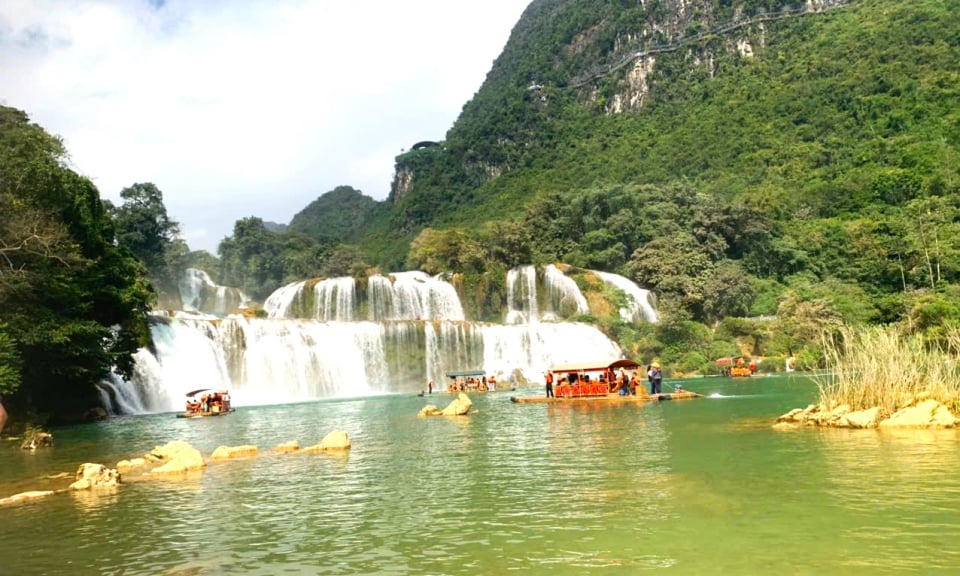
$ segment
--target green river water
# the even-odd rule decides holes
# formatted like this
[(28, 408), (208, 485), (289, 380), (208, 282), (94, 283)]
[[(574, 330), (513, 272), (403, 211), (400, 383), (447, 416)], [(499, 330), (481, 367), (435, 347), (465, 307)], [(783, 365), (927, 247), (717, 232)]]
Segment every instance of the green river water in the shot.
[[(55, 447), (30, 454), (11, 441), (0, 444), (0, 496), (51, 486), (44, 476), (75, 471), (81, 462), (115, 463), (176, 439), (188, 441), (208, 456), (219, 445), (256, 444), (262, 451), (256, 459), (209, 463), (202, 475), (181, 481), (130, 481), (111, 493), (60, 493), (28, 504), (0, 507), (0, 575), (434, 574), (569, 574), (814, 575), (959, 574), (960, 566), (960, 432), (807, 429), (777, 432), (770, 427), (776, 416), (815, 400), (816, 386), (806, 377), (758, 377), (741, 380), (710, 378), (686, 381), (686, 388), (719, 397), (638, 405), (604, 406), (512, 404), (510, 394), (540, 393), (535, 389), (472, 396), (477, 413), (462, 418), (416, 418), (417, 411), (429, 401), (444, 407), (453, 397), (399, 395), (239, 409), (228, 417), (186, 420), (168, 414), (118, 418), (104, 423), (55, 429)], [(354, 446), (347, 456), (269, 453), (271, 447), (293, 439), (310, 446), (334, 429), (346, 430)]]

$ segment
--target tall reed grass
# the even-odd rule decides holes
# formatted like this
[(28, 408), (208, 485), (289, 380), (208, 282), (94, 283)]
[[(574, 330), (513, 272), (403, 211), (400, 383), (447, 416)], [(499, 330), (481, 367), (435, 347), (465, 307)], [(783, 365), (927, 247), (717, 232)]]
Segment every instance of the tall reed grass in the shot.
[(956, 414), (960, 408), (960, 331), (953, 331), (943, 344), (930, 344), (920, 335), (906, 335), (893, 327), (876, 327), (857, 329), (846, 327), (835, 337), (824, 341), (823, 349), (830, 373), (815, 377), (819, 390), (819, 402), (830, 409), (847, 403), (853, 411), (879, 407), (881, 417), (886, 417), (917, 399), (930, 398), (941, 402)]

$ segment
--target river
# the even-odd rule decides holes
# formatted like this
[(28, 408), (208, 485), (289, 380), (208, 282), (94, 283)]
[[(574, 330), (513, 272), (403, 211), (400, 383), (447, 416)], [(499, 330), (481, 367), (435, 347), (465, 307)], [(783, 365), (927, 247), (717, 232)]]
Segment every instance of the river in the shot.
[[(282, 405), (242, 407), (227, 417), (186, 420), (167, 414), (120, 417), (101, 423), (55, 429), (55, 447), (30, 454), (10, 440), (0, 446), (0, 497), (52, 485), (44, 476), (73, 471), (86, 460), (114, 466), (119, 459), (137, 456), (171, 440), (186, 440), (208, 456), (219, 445), (257, 444), (262, 454), (247, 460), (210, 462), (203, 473), (184, 482), (130, 481), (111, 493), (61, 493), (30, 503), (0, 508), (0, 573), (13, 575), (426, 574), (739, 574), (848, 575), (956, 574), (960, 564), (960, 444), (957, 431), (899, 431), (811, 429), (776, 431), (770, 427), (776, 416), (814, 401), (817, 387), (807, 378), (776, 376), (737, 380), (714, 378), (688, 380), (684, 386), (714, 397), (693, 400), (618, 406), (535, 405), (510, 403), (510, 394), (541, 392), (535, 389), (472, 396), (477, 412), (464, 418), (416, 418), (416, 412), (429, 401), (444, 406), (452, 396), (382, 395)], [(310, 446), (334, 429), (346, 430), (354, 445), (347, 456), (270, 453), (270, 448), (293, 439)]]

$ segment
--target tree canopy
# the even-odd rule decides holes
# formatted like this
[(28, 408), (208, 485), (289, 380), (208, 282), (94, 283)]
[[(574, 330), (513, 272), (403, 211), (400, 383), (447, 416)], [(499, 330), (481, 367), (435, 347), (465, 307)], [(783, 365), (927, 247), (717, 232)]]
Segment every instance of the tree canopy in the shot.
[(95, 386), (112, 372), (131, 375), (135, 351), (151, 344), (147, 316), (152, 295), (143, 264), (127, 250), (116, 245), (115, 225), (92, 182), (67, 168), (65, 151), (59, 139), (47, 133), (19, 110), (0, 106), (0, 324), (0, 396), (20, 411), (32, 410), (56, 420), (70, 419), (99, 404)]

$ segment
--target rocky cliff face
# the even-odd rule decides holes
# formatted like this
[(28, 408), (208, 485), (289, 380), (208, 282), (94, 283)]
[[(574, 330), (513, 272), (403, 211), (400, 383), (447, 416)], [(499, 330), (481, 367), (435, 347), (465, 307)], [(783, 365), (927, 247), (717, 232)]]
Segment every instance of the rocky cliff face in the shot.
[[(657, 67), (658, 55), (679, 52), (690, 68), (699, 69), (712, 79), (717, 73), (717, 63), (724, 57), (752, 58), (766, 46), (767, 22), (811, 15), (848, 5), (851, 0), (807, 0), (803, 5), (787, 5), (778, 10), (760, 10), (748, 13), (742, 3), (722, 14), (711, 0), (663, 0), (636, 29), (617, 30), (613, 49), (603, 60), (573, 79), (572, 85), (581, 90), (580, 100), (590, 107), (599, 108), (608, 115), (640, 110), (648, 99)], [(595, 43), (598, 39), (583, 35), (574, 42), (573, 50)], [(593, 34), (599, 35), (602, 27), (595, 27)]]

